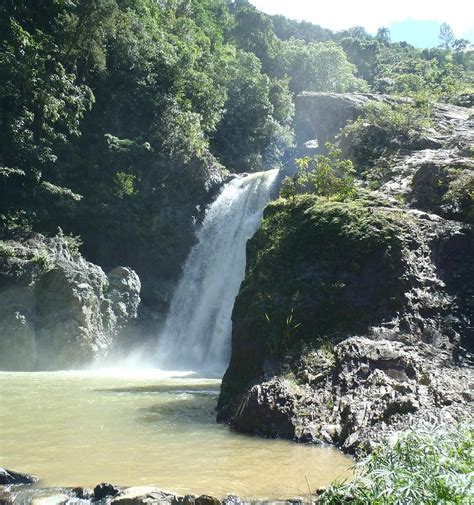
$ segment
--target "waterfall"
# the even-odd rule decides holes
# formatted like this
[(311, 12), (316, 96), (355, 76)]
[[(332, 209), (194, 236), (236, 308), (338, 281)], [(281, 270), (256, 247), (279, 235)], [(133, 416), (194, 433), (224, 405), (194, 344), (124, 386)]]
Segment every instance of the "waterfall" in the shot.
[(224, 372), (229, 360), (232, 324), (231, 317), (234, 302), (245, 273), (246, 255), (246, 242), (257, 230), (261, 221), (263, 210), (270, 197), (278, 173), (278, 169), (256, 173), (233, 180), (225, 186), (219, 196), (207, 211), (197, 236), (198, 242), (192, 249), (185, 263), (182, 277), (171, 302), (170, 309), (158, 346), (158, 360), (160, 368), (169, 369), (184, 369), (217, 373)]

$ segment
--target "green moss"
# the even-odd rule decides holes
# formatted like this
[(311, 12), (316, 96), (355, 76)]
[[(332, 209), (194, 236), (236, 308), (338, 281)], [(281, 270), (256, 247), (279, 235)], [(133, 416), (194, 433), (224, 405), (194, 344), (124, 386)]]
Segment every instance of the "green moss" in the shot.
[(343, 202), (338, 202), (306, 193), (288, 199), (280, 198), (268, 206), (260, 229), (248, 243), (246, 275), (235, 303), (233, 314), (233, 350), (231, 363), (223, 381), (219, 407), (226, 407), (258, 377), (262, 376), (266, 363), (278, 363), (286, 354), (307, 356), (308, 362), (302, 369), (317, 369), (331, 367), (333, 358), (332, 346), (352, 334), (365, 334), (371, 326), (377, 326), (404, 310), (405, 294), (410, 281), (406, 276), (402, 252), (411, 242), (416, 219), (411, 214), (382, 206), (380, 201), (365, 198)]
[[(282, 337), (289, 334), (291, 337), (280, 352), (297, 344), (301, 339), (315, 342), (328, 335), (336, 340), (338, 332), (354, 331), (369, 320), (376, 313), (394, 308), (383, 306), (382, 300), (399, 299), (400, 283), (398, 276), (402, 243), (410, 224), (408, 219), (403, 219), (391, 209), (369, 206), (363, 201), (338, 202), (303, 194), (293, 199), (279, 199), (268, 206), (261, 228), (249, 244), (247, 274), (237, 301), (235, 318), (238, 326), (240, 317), (252, 320), (257, 338), (262, 338), (274, 355), (276, 335)], [(364, 297), (369, 289), (371, 300), (357, 299), (361, 279), (370, 285), (362, 287)], [(288, 313), (292, 316), (288, 333)]]

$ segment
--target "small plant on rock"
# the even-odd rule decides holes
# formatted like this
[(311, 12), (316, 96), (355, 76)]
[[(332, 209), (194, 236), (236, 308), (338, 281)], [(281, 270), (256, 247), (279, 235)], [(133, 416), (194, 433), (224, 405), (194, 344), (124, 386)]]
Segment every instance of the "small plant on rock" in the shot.
[(364, 107), (363, 115), (353, 122), (349, 124), (344, 128), (343, 133), (346, 136), (362, 135), (363, 136), (367, 125), (374, 125), (384, 131), (391, 137), (398, 137), (407, 138), (415, 131), (431, 126), (431, 120), (432, 106), (429, 101), (424, 99), (395, 104), (373, 101), (368, 102)]
[(15, 256), (15, 250), (11, 244), (7, 242), (3, 241), (0, 241), (0, 256), (7, 257), (11, 257)]
[(293, 307), (290, 311), (283, 324), (280, 328), (274, 324), (267, 313), (265, 313), (265, 317), (270, 329), (270, 335), (267, 341), (268, 349), (272, 357), (276, 357), (288, 350), (295, 336), (296, 331), (301, 325), (301, 323), (296, 323), (293, 319)]
[(341, 150), (329, 143), (326, 146), (329, 155), (318, 155), (311, 157), (305, 157), (294, 160), (299, 170), (293, 178), (287, 177), (283, 180), (280, 195), (285, 198), (292, 198), (297, 194), (314, 194), (318, 196), (325, 197), (341, 201), (351, 199), (356, 196), (357, 192), (355, 185), (355, 170), (351, 161), (346, 159), (341, 158)]

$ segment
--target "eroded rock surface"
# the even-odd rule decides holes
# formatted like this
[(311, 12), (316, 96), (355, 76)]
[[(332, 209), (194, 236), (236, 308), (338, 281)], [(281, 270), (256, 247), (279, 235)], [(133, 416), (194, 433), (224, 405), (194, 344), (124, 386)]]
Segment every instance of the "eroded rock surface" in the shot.
[(107, 274), (98, 266), (88, 262), (68, 244), (68, 239), (61, 236), (46, 238), (37, 234), (1, 242), (0, 257), (0, 370), (38, 370), (68, 368), (85, 364), (106, 355), (117, 333), (136, 317), (140, 298), (140, 280), (135, 272), (125, 267), (115, 268)]
[(385, 340), (372, 340), (361, 337), (353, 337), (335, 346), (333, 355), (318, 351), (308, 354), (304, 358), (286, 363), (282, 374), (251, 388), (243, 397), (232, 423), (238, 430), (270, 436), (282, 436), (305, 442), (335, 444), (350, 452), (370, 450), (390, 431), (421, 420), (454, 423), (472, 414), (474, 376), (470, 369), (453, 365), (448, 354), (425, 344), (411, 345)]

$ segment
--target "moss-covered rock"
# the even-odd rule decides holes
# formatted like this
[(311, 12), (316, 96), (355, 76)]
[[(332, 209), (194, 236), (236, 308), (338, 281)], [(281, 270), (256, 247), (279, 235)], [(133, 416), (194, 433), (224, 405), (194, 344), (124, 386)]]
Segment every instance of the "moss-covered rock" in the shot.
[[(414, 210), (383, 206), (376, 198), (339, 202), (302, 194), (292, 199), (279, 199), (267, 207), (261, 229), (249, 242), (247, 272), (234, 308), (231, 362), (223, 380), (219, 406), (219, 418), (245, 431), (252, 431), (252, 419), (266, 419), (266, 427), (255, 421), (254, 431), (288, 436), (289, 428), (278, 434), (272, 426), (287, 426), (283, 420), (274, 423), (265, 406), (275, 394), (274, 388), (259, 390), (257, 384), (284, 373), (289, 363), (299, 362), (290, 366), (294, 379), (310, 385), (323, 370), (312, 369), (309, 350), (329, 349), (350, 337), (361, 336), (374, 340), (399, 341), (408, 346), (421, 342), (446, 350), (452, 356), (472, 339), (469, 320), (474, 314), (471, 291), (465, 286), (474, 285), (474, 275), (469, 263), (458, 259), (474, 252), (474, 235), (471, 228)], [(295, 405), (300, 403), (297, 395), (278, 404), (291, 405), (292, 426), (303, 440), (305, 435), (298, 427), (302, 422)], [(264, 411), (241, 415), (244, 398), (255, 399)], [(333, 404), (338, 398), (322, 387), (321, 395)], [(331, 388), (341, 387), (340, 381), (326, 378)]]
[[(262, 371), (265, 357), (276, 358), (304, 341), (327, 340), (336, 341), (349, 333), (365, 331), (369, 324), (375, 324), (386, 318), (393, 316), (402, 305), (405, 280), (401, 278), (403, 237), (408, 241), (411, 218), (386, 208), (365, 205), (359, 201), (342, 203), (303, 195), (290, 200), (280, 199), (267, 207), (261, 228), (249, 243), (247, 272), (233, 311), (234, 344), (231, 363), (223, 385), (223, 397), (237, 387), (237, 390)], [(232, 373), (237, 361), (239, 371), (236, 375)]]
[[(334, 443), (349, 451), (373, 448), (373, 443), (419, 419), (456, 420), (468, 415), (471, 396), (465, 388), (474, 375), (468, 365), (474, 350), (474, 264), (474, 231), (472, 227), (472, 146), (474, 135), (469, 109), (437, 103), (430, 110), (431, 124), (419, 121), (412, 101), (383, 95), (306, 93), (298, 97), (296, 123), (300, 152), (306, 154), (309, 140), (316, 139), (321, 147), (328, 141), (337, 144), (355, 164), (359, 175), (356, 200), (341, 202), (304, 195), (277, 200), (267, 207), (261, 229), (248, 244), (246, 275), (234, 308), (231, 362), (222, 383), (218, 416), (239, 430), (269, 436), (283, 436), (302, 441)], [(376, 103), (376, 118), (366, 113), (369, 100)], [(348, 122), (356, 120), (352, 127), (341, 132)], [(286, 175), (292, 175), (294, 167), (289, 164)]]

